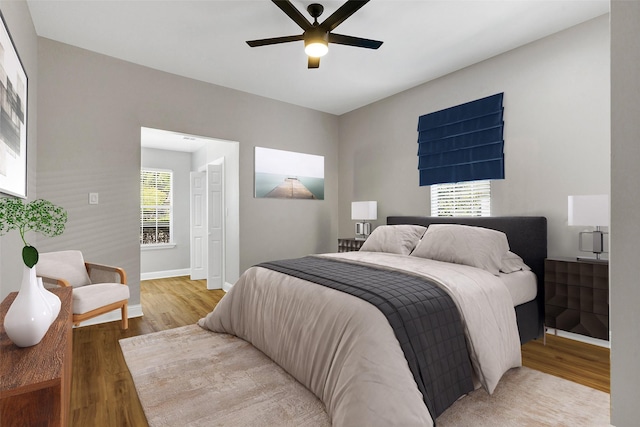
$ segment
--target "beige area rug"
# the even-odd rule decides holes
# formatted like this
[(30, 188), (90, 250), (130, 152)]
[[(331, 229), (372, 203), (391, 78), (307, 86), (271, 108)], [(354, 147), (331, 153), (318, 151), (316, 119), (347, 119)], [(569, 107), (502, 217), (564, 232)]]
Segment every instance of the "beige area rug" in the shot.
[(322, 402), (303, 386), (265, 355), (247, 342), (231, 335), (214, 333), (204, 330), (195, 324), (165, 331), (119, 340), (120, 344), (150, 427), (168, 426), (329, 426), (330, 422)]
[(597, 427), (610, 426), (610, 397), (607, 393), (531, 369), (524, 367), (508, 371), (503, 377), (492, 395), (488, 395), (484, 390), (477, 390), (462, 398), (444, 412), (437, 420), (437, 427), (469, 426), (478, 427), (514, 427), (519, 426), (534, 427)]
[[(241, 339), (227, 335), (208, 332), (195, 325), (191, 325), (166, 331), (120, 340), (120, 344), (150, 426), (330, 426), (323, 404), (316, 397), (262, 353)], [(572, 426), (609, 426), (609, 394), (526, 368), (509, 370), (491, 397), (480, 389), (459, 400), (436, 420), (438, 427)]]

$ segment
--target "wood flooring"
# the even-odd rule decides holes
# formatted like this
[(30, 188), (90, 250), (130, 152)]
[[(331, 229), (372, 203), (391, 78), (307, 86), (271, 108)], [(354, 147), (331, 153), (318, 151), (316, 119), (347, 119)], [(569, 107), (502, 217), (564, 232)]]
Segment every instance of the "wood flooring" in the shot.
[(141, 301), (144, 317), (129, 319), (129, 330), (121, 331), (119, 321), (77, 328), (73, 332), (73, 370), (70, 419), (70, 426), (75, 427), (126, 427), (143, 427), (148, 425), (137, 395), (135, 388), (118, 343), (120, 339), (193, 324), (210, 312), (224, 294), (223, 290), (207, 290), (205, 281), (191, 281), (186, 277), (141, 281)]
[(605, 392), (610, 393), (610, 350), (607, 348), (577, 341), (553, 335), (547, 334), (546, 347), (543, 343), (542, 339), (529, 342), (522, 347), (522, 353), (523, 365), (531, 368), (594, 388)]
[[(212, 310), (224, 293), (220, 290), (206, 290), (205, 281), (191, 281), (186, 277), (141, 281), (141, 298), (143, 317), (130, 319), (128, 331), (121, 331), (119, 321), (77, 328), (73, 332), (73, 373), (70, 418), (70, 427), (108, 427), (116, 426), (146, 427), (147, 423), (130, 375), (118, 343), (119, 339), (193, 324)], [(609, 350), (549, 335), (546, 347), (540, 342), (532, 342), (523, 346), (523, 365), (609, 392)]]

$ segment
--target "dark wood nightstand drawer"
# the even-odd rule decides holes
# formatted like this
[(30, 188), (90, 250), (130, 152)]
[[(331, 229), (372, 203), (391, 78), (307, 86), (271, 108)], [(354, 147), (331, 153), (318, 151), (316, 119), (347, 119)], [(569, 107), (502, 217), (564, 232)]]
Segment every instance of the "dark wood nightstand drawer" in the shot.
[(575, 259), (546, 259), (545, 264), (545, 325), (549, 327), (607, 340), (609, 333), (608, 272), (608, 263), (596, 261), (579, 261)]
[(357, 240), (354, 238), (338, 238), (338, 252), (358, 251), (361, 247), (365, 240)]
[(604, 340), (608, 340), (609, 328), (609, 320), (608, 316), (560, 307), (549, 305), (545, 305), (545, 326), (566, 331)]

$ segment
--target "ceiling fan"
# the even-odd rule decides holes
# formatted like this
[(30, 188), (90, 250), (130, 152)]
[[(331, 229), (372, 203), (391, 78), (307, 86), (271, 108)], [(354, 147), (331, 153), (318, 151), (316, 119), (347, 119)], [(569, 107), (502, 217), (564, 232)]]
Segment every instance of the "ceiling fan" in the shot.
[(319, 68), (320, 58), (328, 52), (328, 43), (332, 43), (371, 49), (378, 49), (383, 42), (374, 40), (332, 33), (335, 28), (366, 4), (369, 0), (360, 1), (356, 0), (349, 0), (339, 8), (322, 23), (318, 23), (317, 18), (324, 12), (324, 7), (316, 3), (310, 4), (306, 9), (314, 20), (313, 24), (309, 22), (289, 0), (271, 0), (299, 26), (304, 30), (303, 34), (299, 35), (272, 38), (247, 41), (248, 46), (255, 47), (304, 40), (305, 52), (308, 56), (308, 68)]

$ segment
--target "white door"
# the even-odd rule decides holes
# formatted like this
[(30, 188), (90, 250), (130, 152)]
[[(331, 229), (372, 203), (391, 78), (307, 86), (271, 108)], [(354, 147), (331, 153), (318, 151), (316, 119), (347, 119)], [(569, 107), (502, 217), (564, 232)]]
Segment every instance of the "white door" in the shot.
[(222, 289), (224, 281), (224, 213), (224, 158), (211, 164), (207, 164), (208, 198), (208, 262), (207, 289)]
[(191, 240), (190, 252), (191, 262), (191, 269), (190, 276), (191, 280), (207, 279), (206, 273), (207, 245), (207, 226), (206, 222), (207, 218), (206, 187), (206, 172), (190, 172), (190, 178), (191, 199), (190, 208), (191, 224), (190, 228)]

